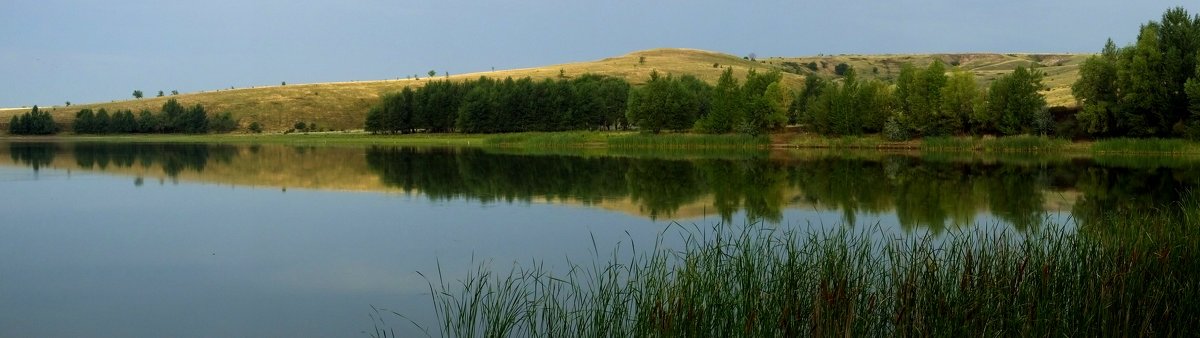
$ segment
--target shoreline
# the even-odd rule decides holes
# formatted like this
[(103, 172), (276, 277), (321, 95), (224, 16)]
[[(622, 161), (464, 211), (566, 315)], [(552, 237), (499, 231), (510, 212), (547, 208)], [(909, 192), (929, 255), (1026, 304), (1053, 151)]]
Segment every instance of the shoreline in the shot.
[(389, 135), (360, 132), (333, 132), (250, 134), (139, 134), (103, 135), (0, 136), (0, 142), (92, 142), (262, 144), (432, 146), (521, 148), (566, 148), (599, 149), (609, 148), (688, 149), (745, 149), (778, 150), (799, 149), (877, 151), (912, 151), (936, 153), (1009, 153), (1135, 155), (1200, 155), (1200, 142), (1178, 139), (1134, 139), (1122, 138), (1080, 141), (1073, 141), (1037, 136), (979, 137), (966, 136), (938, 137), (901, 141), (887, 141), (876, 135), (837, 137), (829, 137), (807, 134), (781, 133), (754, 137), (746, 135), (718, 135), (683, 133), (645, 134), (627, 131), (571, 131), (486, 134), (409, 134)]

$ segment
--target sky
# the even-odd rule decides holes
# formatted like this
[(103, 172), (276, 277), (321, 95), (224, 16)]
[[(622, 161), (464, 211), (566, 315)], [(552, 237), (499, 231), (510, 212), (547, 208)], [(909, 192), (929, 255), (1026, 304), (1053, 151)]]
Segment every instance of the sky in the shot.
[(100, 102), (130, 98), (135, 88), (151, 96), (159, 90), (189, 92), (235, 87), (398, 78), (434, 70), (453, 74), (594, 60), (649, 48), (682, 47), (761, 57), (851, 54), (956, 52), (1097, 52), (1110, 36), (1119, 46), (1133, 42), (1140, 24), (1158, 19), (1167, 8), (1182, 6), (1193, 14), (1200, 13), (1200, 5), (1194, 1), (1038, 0), (711, 1), (707, 0), (617, 1), (531, 0), (527, 1), (285, 0), (128, 1), (52, 0), (4, 0), (0, 2), (0, 107)]

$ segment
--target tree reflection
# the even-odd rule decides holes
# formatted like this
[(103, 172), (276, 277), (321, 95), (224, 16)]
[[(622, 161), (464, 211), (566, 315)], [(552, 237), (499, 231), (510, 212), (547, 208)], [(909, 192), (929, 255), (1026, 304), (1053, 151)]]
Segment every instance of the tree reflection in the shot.
[(35, 143), (15, 142), (8, 145), (10, 156), (13, 162), (18, 164), (30, 166), (36, 171), (40, 170), (43, 167), (50, 165), (59, 150), (59, 145), (55, 143)]
[(237, 152), (237, 148), (230, 145), (185, 144), (152, 144), (130, 143), (78, 143), (73, 145), (73, 152), (77, 165), (84, 169), (106, 169), (110, 166), (121, 168), (128, 168), (137, 165), (147, 169), (159, 165), (166, 175), (173, 178), (186, 171), (202, 172), (211, 160), (226, 163), (230, 162)]

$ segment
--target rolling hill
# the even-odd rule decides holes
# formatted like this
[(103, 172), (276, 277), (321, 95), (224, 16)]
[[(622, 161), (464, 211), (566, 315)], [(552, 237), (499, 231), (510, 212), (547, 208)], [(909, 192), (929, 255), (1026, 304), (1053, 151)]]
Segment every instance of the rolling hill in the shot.
[[(727, 54), (693, 49), (652, 49), (599, 60), (537, 67), (462, 74), (430, 78), (303, 84), (217, 90), (141, 99), (41, 108), (50, 112), (59, 123), (70, 123), (77, 111), (85, 108), (114, 110), (127, 109), (137, 112), (143, 109), (158, 111), (167, 99), (174, 98), (184, 105), (202, 104), (210, 112), (231, 112), (243, 128), (253, 122), (259, 122), (268, 131), (284, 131), (297, 122), (315, 123), (320, 130), (360, 130), (367, 111), (382, 94), (399, 90), (407, 86), (422, 86), (430, 81), (447, 79), (457, 81), (480, 78), (531, 77), (535, 79), (569, 77), (590, 73), (623, 78), (635, 84), (645, 82), (653, 70), (663, 73), (689, 74), (714, 84), (724, 67), (733, 67), (736, 77), (741, 77), (752, 68), (761, 71), (776, 69), (783, 71), (785, 83), (791, 88), (799, 88), (805, 76), (835, 77), (834, 70), (840, 62), (853, 66), (863, 78), (895, 79), (902, 64), (926, 65), (936, 59), (974, 73), (980, 83), (985, 85), (997, 77), (1013, 70), (1017, 65), (1038, 66), (1046, 73), (1047, 100), (1050, 105), (1074, 105), (1069, 86), (1078, 75), (1078, 67), (1088, 55), (1056, 54), (993, 54), (845, 55), (798, 57), (770, 57), (753, 61)], [(5, 123), (13, 116), (29, 110), (25, 109), (0, 109), (0, 124)]]

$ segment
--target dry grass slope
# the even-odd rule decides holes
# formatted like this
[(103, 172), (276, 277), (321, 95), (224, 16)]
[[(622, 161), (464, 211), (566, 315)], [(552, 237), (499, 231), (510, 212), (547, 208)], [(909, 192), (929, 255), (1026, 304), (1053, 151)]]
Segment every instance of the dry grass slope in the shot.
[[(865, 77), (892, 79), (897, 75), (902, 64), (908, 62), (923, 66), (936, 58), (974, 72), (983, 85), (1021, 65), (1040, 65), (1047, 74), (1047, 99), (1051, 105), (1074, 105), (1069, 86), (1078, 74), (1078, 66), (1087, 55), (1012, 54), (852, 55), (760, 59), (756, 62), (727, 54), (691, 49), (652, 49), (600, 60), (538, 67), (452, 75), (448, 79), (458, 81), (480, 78), (531, 77), (535, 79), (558, 78), (561, 74), (568, 78), (589, 73), (624, 78), (636, 84), (646, 82), (651, 71), (681, 75), (687, 73), (714, 84), (724, 67), (733, 67), (736, 77), (741, 78), (751, 69), (766, 70), (775, 69), (784, 70), (784, 81), (792, 88), (798, 88), (806, 75), (833, 76), (834, 66), (843, 62), (852, 65)], [(202, 104), (211, 112), (230, 112), (240, 123), (242, 130), (252, 122), (260, 122), (267, 131), (284, 131), (297, 122), (315, 123), (319, 129), (342, 130), (360, 129), (366, 113), (382, 94), (399, 90), (407, 86), (419, 87), (432, 80), (441, 80), (447, 77), (439, 76), (432, 78), (305, 84), (217, 90), (161, 97), (45, 108), (61, 123), (70, 123), (76, 111), (84, 108), (116, 110), (120, 109), (157, 111), (167, 99), (174, 98), (184, 105)], [(6, 123), (12, 116), (28, 111), (24, 109), (0, 109), (0, 124)], [(820, 65), (817, 71), (788, 66), (785, 62), (803, 65), (813, 61)]]
[[(898, 76), (902, 65), (906, 63), (924, 67), (936, 60), (940, 60), (947, 65), (949, 69), (960, 69), (973, 72), (979, 84), (986, 86), (999, 77), (1013, 71), (1017, 66), (1036, 67), (1047, 75), (1042, 82), (1048, 88), (1044, 92), (1049, 106), (1066, 106), (1075, 105), (1075, 100), (1071, 93), (1070, 86), (1078, 76), (1079, 65), (1090, 55), (1084, 54), (1006, 54), (984, 53), (963, 53), (961, 54), (892, 54), (870, 55), (840, 55), (797, 57), (774, 57), (761, 60), (769, 65), (800, 74), (815, 74), (829, 77), (834, 76), (836, 65), (843, 63), (853, 66), (860, 76), (866, 78), (874, 78), (892, 81)], [(815, 63), (817, 70), (812, 70), (806, 66), (811, 63)]]

